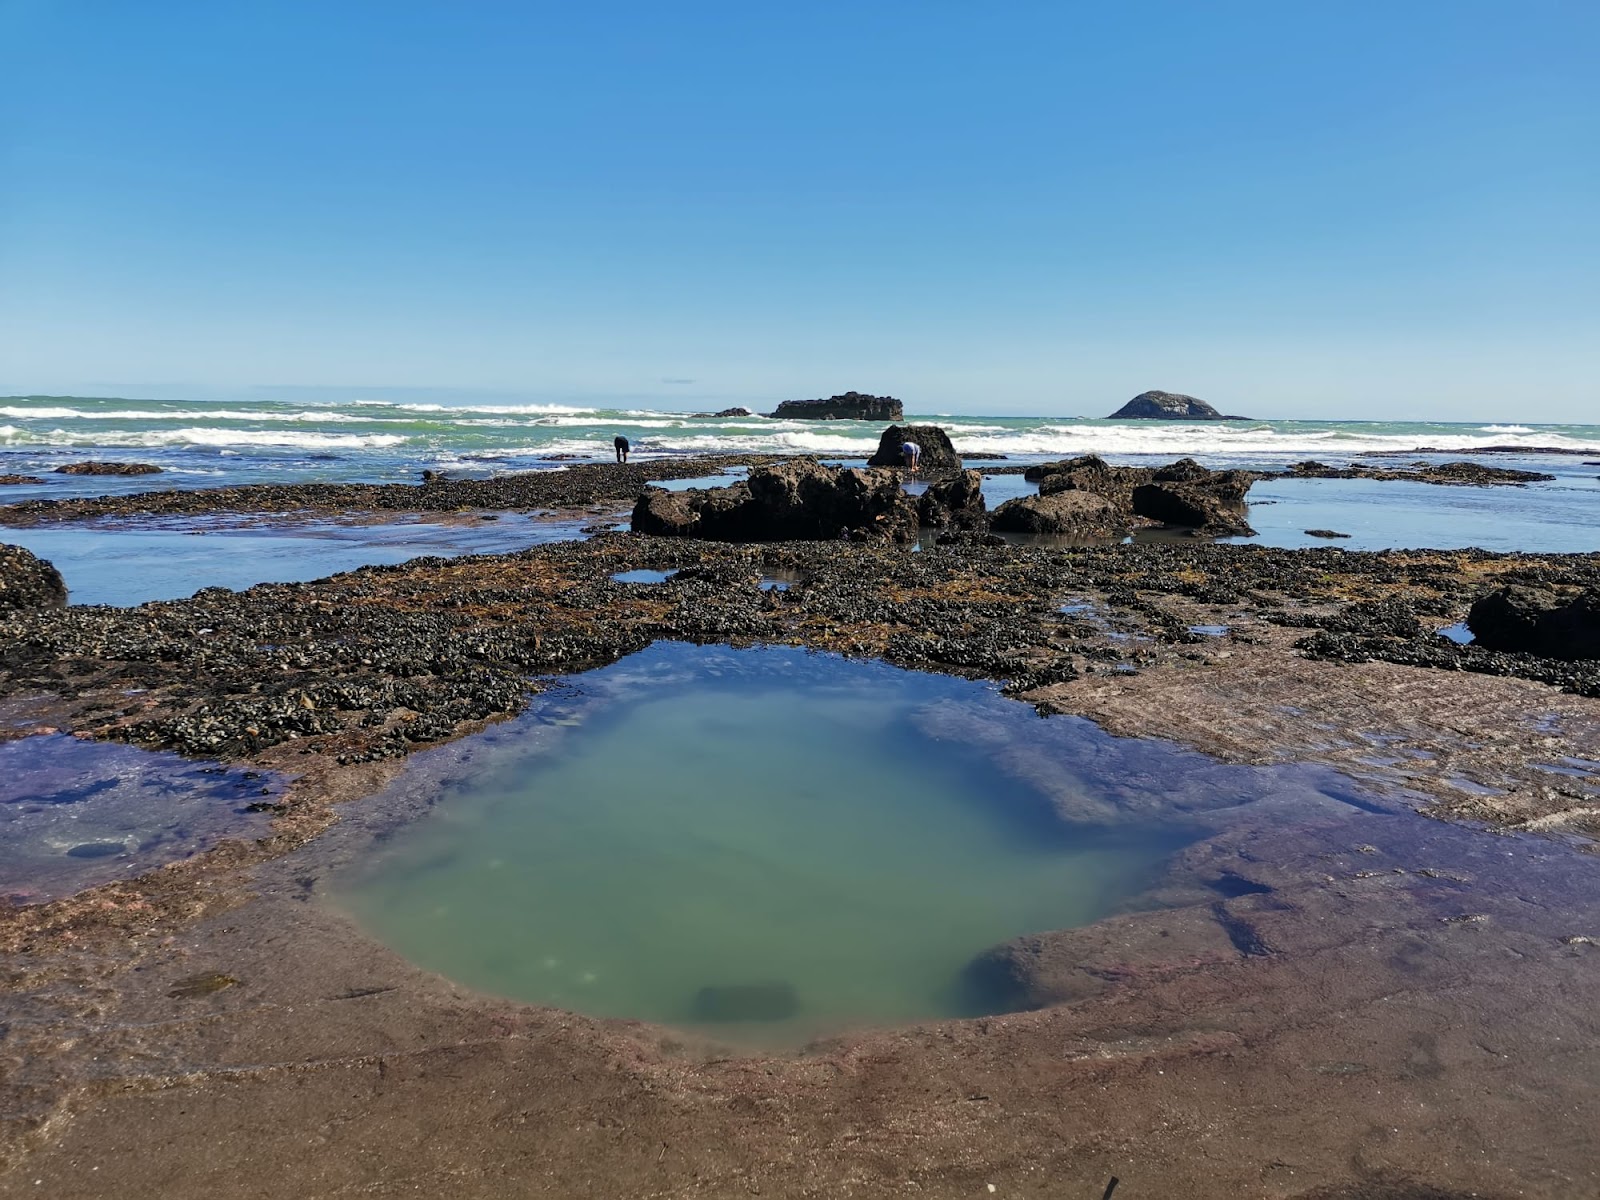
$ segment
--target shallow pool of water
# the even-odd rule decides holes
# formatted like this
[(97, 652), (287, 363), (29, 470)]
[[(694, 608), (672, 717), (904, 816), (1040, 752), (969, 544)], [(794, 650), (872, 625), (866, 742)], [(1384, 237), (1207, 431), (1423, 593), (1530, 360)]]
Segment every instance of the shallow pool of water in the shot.
[(511, 513), (444, 521), (402, 521), (368, 524), (262, 518), (255, 526), (229, 525), (208, 518), (173, 518), (140, 526), (124, 521), (0, 528), (0, 541), (21, 545), (57, 566), (68, 588), (71, 604), (137, 605), (150, 601), (187, 597), (203, 587), (218, 586), (241, 590), (259, 583), (308, 581), (363, 566), (397, 564), (421, 556), (511, 552), (536, 544), (581, 538), (584, 521), (547, 521)]
[(788, 1042), (850, 1026), (970, 1014), (987, 1003), (967, 987), (964, 968), (982, 950), (1024, 933), (1082, 925), (1109, 913), (1149, 885), (1166, 857), (1234, 806), (1271, 801), (1345, 807), (1350, 782), (1332, 773), (1224, 766), (1166, 743), (1113, 738), (1085, 720), (1040, 717), (980, 684), (786, 648), (736, 649), (663, 643), (537, 698), (530, 712), (477, 738), (422, 755), (397, 788), (429, 789), (430, 811), (379, 840), (370, 859), (334, 880), (333, 899), (378, 936), (421, 965), (485, 991), (596, 1014), (680, 1024), (745, 1022), (738, 1035)]
[(0, 743), (0, 895), (24, 904), (59, 897), (87, 887), (134, 875), (191, 855), (225, 837), (264, 832), (283, 782), (262, 772), (238, 770), (113, 743), (82, 741), (63, 734), (41, 734)]

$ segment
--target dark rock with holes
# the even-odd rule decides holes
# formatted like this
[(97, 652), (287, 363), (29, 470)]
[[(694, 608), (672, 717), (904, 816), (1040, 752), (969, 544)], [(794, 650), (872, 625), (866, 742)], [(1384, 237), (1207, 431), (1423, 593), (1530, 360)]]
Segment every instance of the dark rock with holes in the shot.
[(986, 502), (982, 492), (982, 476), (977, 470), (964, 470), (950, 478), (933, 482), (917, 501), (919, 521), (924, 528), (932, 527), (973, 530), (982, 528), (987, 522)]
[(634, 532), (725, 541), (837, 540), (914, 542), (919, 526), (917, 504), (902, 490), (898, 473), (883, 470), (834, 468), (806, 458), (773, 466), (753, 468), (748, 479), (727, 487), (673, 493), (651, 488), (636, 504), (631, 524)]
[(74, 475), (103, 476), (133, 476), (162, 473), (163, 469), (152, 464), (115, 462), (87, 461), (60, 466), (54, 469), (55, 473)]
[(67, 602), (67, 591), (60, 574), (52, 564), (20, 546), (0, 544), (0, 612), (63, 607)]
[(1209, 404), (1191, 396), (1154, 390), (1139, 394), (1107, 419), (1233, 420), (1250, 420), (1251, 418), (1234, 415), (1224, 415)]
[(785, 401), (769, 416), (782, 419), (816, 420), (837, 419), (898, 422), (904, 418), (903, 402), (893, 397), (872, 395), (851, 391), (824, 399)]
[(902, 447), (906, 441), (913, 442), (920, 447), (919, 471), (923, 474), (935, 475), (961, 471), (964, 465), (943, 428), (932, 425), (892, 425), (881, 434), (878, 448), (868, 460), (868, 467), (901, 467), (904, 462)]
[(1466, 622), (1478, 645), (1488, 650), (1517, 651), (1553, 658), (1572, 660), (1600, 658), (1600, 588), (1588, 588), (1574, 595), (1537, 587), (1510, 585), (1473, 603)]
[(999, 532), (1007, 532), (1094, 537), (1119, 536), (1130, 529), (1130, 513), (1105, 497), (1085, 490), (1069, 490), (1046, 496), (1024, 497), (1008, 501), (995, 510), (990, 527)]

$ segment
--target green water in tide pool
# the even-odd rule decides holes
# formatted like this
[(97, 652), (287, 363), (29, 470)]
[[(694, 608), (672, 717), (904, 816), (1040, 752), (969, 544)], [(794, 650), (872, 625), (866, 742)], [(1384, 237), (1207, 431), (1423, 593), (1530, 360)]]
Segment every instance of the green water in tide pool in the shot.
[[(335, 901), (378, 937), (420, 965), (483, 991), (594, 1014), (677, 1024), (712, 1023), (719, 1033), (785, 1042), (849, 1027), (972, 1014), (986, 1004), (968, 985), (965, 967), (981, 951), (1025, 933), (1083, 925), (1105, 915), (1149, 884), (1165, 858), (1194, 835), (1173, 821), (1125, 818), (1167, 802), (1175, 778), (1241, 803), (1284, 787), (1284, 781), (1225, 766), (1165, 744), (1110, 737), (1085, 720), (1040, 717), (984, 685), (785, 648), (743, 650), (663, 643), (537, 697), (528, 714), (451, 748), (409, 785), (429, 790), (427, 815), (401, 824), (334, 887)], [(1064, 822), (1057, 813), (1063, 802), (1106, 821)], [(1030, 754), (1009, 762), (1002, 749), (1026, 741)]]

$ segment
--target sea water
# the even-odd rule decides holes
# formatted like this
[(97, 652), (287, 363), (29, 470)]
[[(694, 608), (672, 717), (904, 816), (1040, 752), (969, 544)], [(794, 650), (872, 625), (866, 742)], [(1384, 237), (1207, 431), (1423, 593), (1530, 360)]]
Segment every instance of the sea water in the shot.
[(1043, 719), (984, 685), (786, 648), (736, 649), (660, 644), (539, 698), (524, 717), (438, 753), (454, 764), (432, 778), (431, 812), (383, 838), (364, 865), (336, 880), (335, 901), (380, 938), (419, 964), (482, 991), (599, 1015), (680, 1024), (725, 1021), (753, 998), (738, 1036), (787, 1041), (851, 1026), (973, 1014), (989, 1001), (971, 991), (965, 967), (980, 952), (1022, 934), (1084, 925), (1116, 909), (1149, 884), (1165, 858), (1195, 835), (1183, 813), (1286, 796), (1339, 805), (1338, 787), (1272, 770), (1228, 767), (1164, 743), (1113, 738), (1081, 719)]

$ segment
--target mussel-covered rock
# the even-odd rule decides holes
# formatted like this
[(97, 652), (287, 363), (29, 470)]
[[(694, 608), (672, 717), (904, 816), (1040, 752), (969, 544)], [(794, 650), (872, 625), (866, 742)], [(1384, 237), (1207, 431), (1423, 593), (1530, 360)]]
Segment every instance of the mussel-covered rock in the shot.
[(64, 607), (67, 601), (67, 591), (60, 574), (52, 564), (20, 546), (0, 544), (0, 611), (14, 611), (31, 609)]
[(151, 464), (102, 461), (87, 461), (60, 466), (54, 469), (55, 473), (74, 475), (105, 476), (132, 476), (162, 473), (163, 469)]
[(1478, 645), (1490, 650), (1519, 651), (1554, 658), (1575, 660), (1600, 658), (1600, 588), (1589, 588), (1575, 594), (1513, 584), (1478, 600), (1472, 606), (1466, 621)]
[(1013, 499), (1001, 505), (993, 514), (990, 527), (1001, 532), (1095, 536), (1114, 536), (1126, 532), (1129, 527), (1129, 513), (1108, 499), (1090, 491), (1069, 490), (1049, 495)]
[(920, 524), (925, 527), (964, 529), (977, 529), (986, 524), (987, 516), (986, 502), (982, 492), (982, 476), (977, 470), (964, 470), (950, 478), (932, 483), (917, 501)]
[(1132, 505), (1137, 514), (1166, 524), (1218, 535), (1253, 535), (1255, 531), (1244, 521), (1242, 514), (1243, 504), (1200, 484), (1175, 482), (1158, 482), (1141, 486), (1133, 490)]
[(900, 487), (899, 474), (887, 470), (833, 468), (809, 459), (752, 469), (748, 480), (723, 488), (670, 493), (651, 488), (636, 503), (631, 524), (634, 532), (725, 541), (751, 542), (797, 540), (915, 541), (919, 524), (917, 505)]

